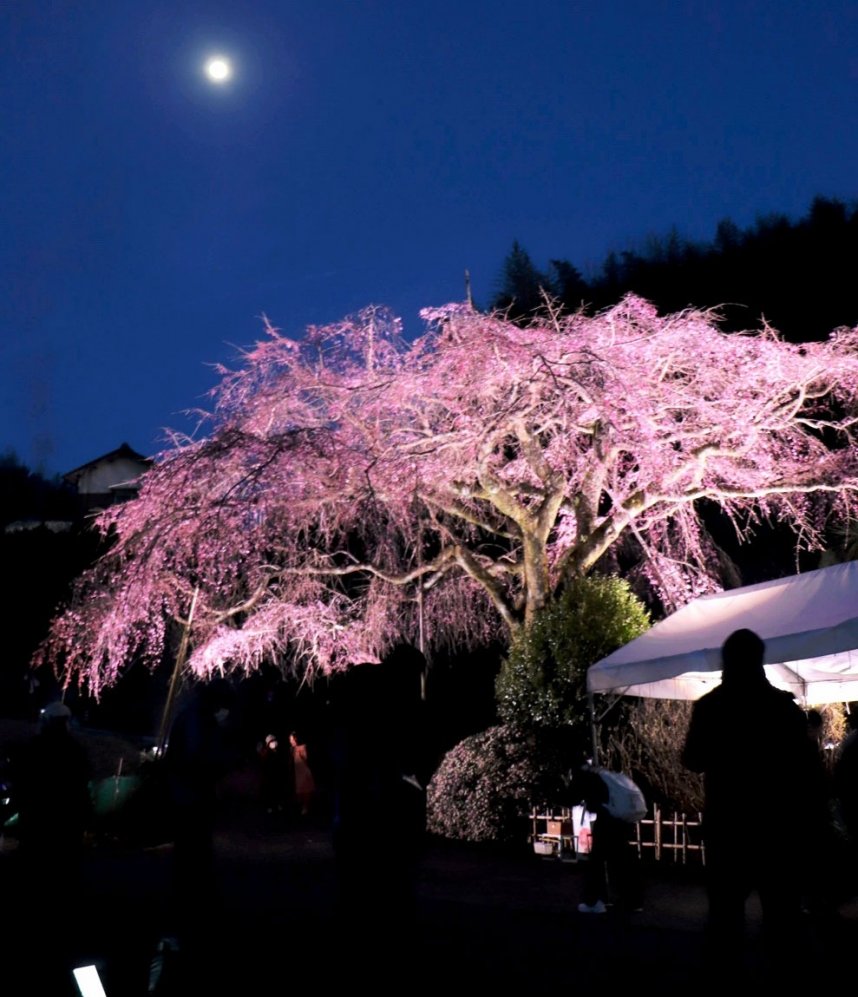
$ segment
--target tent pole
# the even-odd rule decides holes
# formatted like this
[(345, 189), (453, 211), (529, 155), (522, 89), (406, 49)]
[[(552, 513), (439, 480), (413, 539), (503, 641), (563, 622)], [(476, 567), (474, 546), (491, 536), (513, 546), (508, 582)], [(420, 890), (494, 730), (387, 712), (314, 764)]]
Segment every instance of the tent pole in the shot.
[(588, 703), (590, 719), (592, 750), (592, 759), (594, 767), (599, 765), (599, 756), (596, 718), (594, 697), (592, 692), (588, 692)]

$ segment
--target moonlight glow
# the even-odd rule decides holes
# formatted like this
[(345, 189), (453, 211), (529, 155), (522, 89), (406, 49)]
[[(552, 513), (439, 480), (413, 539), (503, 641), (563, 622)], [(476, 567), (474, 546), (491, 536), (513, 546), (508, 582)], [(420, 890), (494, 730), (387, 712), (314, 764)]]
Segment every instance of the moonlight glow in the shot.
[(232, 77), (232, 67), (230, 61), (226, 58), (222, 56), (214, 56), (207, 60), (205, 67), (206, 74), (210, 81), (220, 84), (227, 82)]

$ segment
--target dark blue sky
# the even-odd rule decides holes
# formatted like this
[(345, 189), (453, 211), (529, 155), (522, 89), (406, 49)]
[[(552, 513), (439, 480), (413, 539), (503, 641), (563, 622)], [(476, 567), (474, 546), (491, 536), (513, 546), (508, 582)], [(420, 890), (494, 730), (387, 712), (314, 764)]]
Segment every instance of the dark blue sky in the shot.
[[(262, 313), (291, 334), (374, 303), (390, 305), (416, 331), (419, 308), (464, 298), (463, 271), (469, 267), (477, 303), (487, 301), (512, 239), (522, 241), (538, 265), (564, 256), (586, 273), (598, 268), (608, 250), (629, 248), (674, 226), (688, 238), (709, 240), (724, 216), (743, 226), (772, 211), (802, 217), (816, 194), (853, 201), (858, 193), (858, 6), (850, 2), (711, 0), (563, 2), (556, 0), (246, 0), (239, 2), (163, 0), (9, 0), (0, 6), (0, 273), (0, 446), (47, 473), (64, 472), (125, 442), (147, 454), (163, 447), (163, 427), (189, 428), (181, 410), (198, 406), (217, 379), (211, 367), (260, 337)], [(235, 78), (221, 89), (206, 82), (201, 65), (216, 50), (235, 59)]]

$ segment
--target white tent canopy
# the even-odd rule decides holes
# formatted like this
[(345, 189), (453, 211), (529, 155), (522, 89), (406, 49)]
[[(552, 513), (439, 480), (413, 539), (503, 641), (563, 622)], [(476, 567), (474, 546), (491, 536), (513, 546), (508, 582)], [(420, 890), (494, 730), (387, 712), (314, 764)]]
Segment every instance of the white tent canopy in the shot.
[(694, 600), (618, 650), (591, 666), (586, 679), (589, 692), (681, 700), (695, 700), (720, 683), (720, 648), (727, 636), (738, 628), (753, 629), (765, 642), (765, 671), (773, 685), (791, 691), (804, 706), (858, 700), (858, 560), (724, 592)]

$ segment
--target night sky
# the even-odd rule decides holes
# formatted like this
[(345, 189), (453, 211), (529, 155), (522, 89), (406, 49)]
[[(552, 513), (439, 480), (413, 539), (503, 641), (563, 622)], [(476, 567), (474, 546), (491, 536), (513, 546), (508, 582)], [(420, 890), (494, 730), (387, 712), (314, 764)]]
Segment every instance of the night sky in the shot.
[[(858, 4), (843, 2), (716, 0), (562, 2), (558, 0), (246, 0), (237, 3), (146, 0), (8, 0), (0, 6), (2, 145), (0, 149), (0, 447), (47, 474), (63, 473), (126, 442), (147, 455), (164, 447), (163, 427), (191, 428), (182, 411), (202, 405), (217, 376), (211, 364), (227, 362), (261, 335), (261, 314), (292, 335), (373, 304), (390, 305), (416, 333), (419, 308), (464, 299), (464, 270), (470, 269), (476, 304), (489, 302), (504, 257), (517, 238), (541, 267), (559, 256), (592, 276), (609, 250), (634, 248), (674, 227), (688, 239), (710, 240), (725, 216), (744, 227), (770, 212), (802, 217), (816, 194), (852, 202), (858, 195)], [(220, 87), (206, 80), (203, 63), (215, 51), (233, 59), (234, 78)]]

